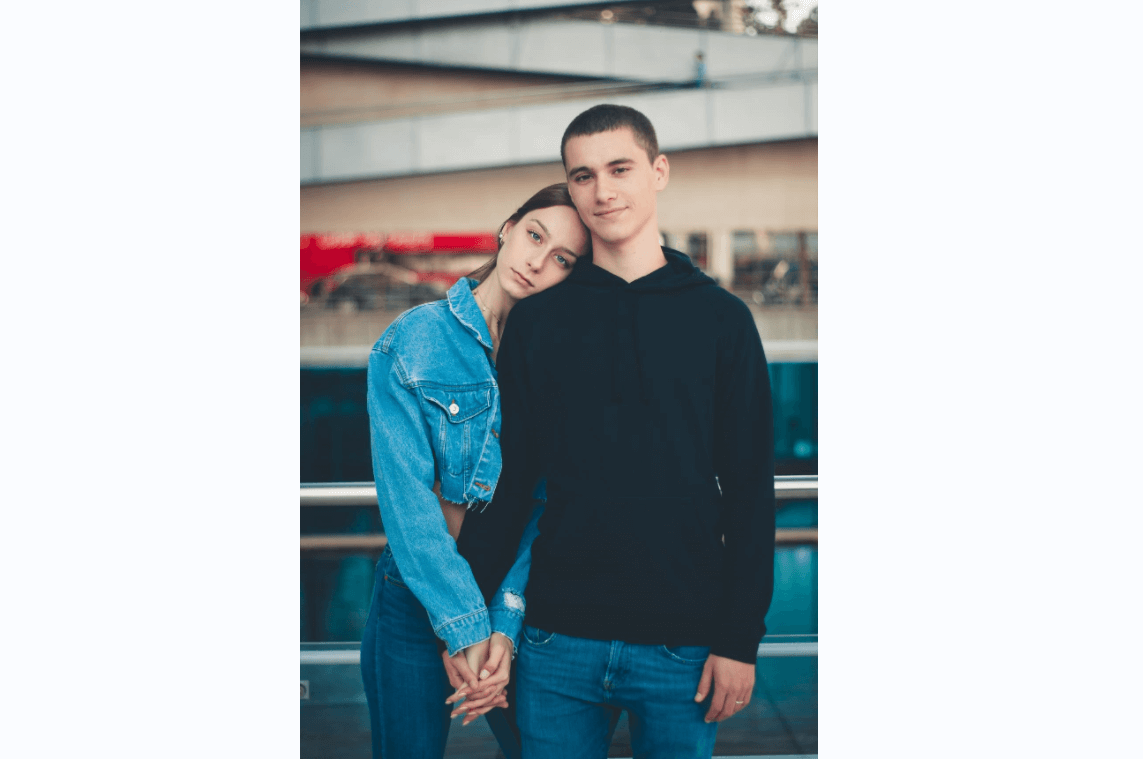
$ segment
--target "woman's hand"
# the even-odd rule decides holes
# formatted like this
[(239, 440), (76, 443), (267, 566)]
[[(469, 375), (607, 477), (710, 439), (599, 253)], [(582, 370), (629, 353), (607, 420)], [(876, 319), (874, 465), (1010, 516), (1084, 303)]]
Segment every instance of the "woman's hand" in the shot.
[[(446, 649), (442, 654), (450, 683), (457, 691), (452, 698), (479, 690), (480, 682), (477, 674), (483, 666), (484, 659), (486, 659), (489, 648), (489, 641), (485, 640), (458, 652), (450, 657)], [(447, 703), (452, 703), (451, 699)]]
[[(493, 633), (491, 639), (460, 652), (445, 663), (450, 682), (457, 690), (445, 703), (452, 704), (464, 697), (464, 702), (453, 711), (452, 716), (464, 715), (462, 726), (470, 724), (479, 716), (494, 708), (507, 706), (504, 690), (508, 683), (513, 652), (513, 644), (509, 638), (499, 633)], [(469, 673), (478, 672), (474, 687), (457, 660), (462, 658)]]

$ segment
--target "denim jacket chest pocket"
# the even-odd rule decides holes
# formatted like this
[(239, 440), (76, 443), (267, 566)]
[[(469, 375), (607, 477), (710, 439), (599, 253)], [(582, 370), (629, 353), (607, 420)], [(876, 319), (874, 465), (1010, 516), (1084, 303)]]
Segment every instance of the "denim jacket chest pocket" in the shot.
[(437, 386), (422, 384), (418, 389), (426, 419), (434, 433), (436, 458), (442, 478), (446, 473), (467, 483), (475, 468), (475, 459), (484, 443), (492, 423), (492, 388), (485, 386)]

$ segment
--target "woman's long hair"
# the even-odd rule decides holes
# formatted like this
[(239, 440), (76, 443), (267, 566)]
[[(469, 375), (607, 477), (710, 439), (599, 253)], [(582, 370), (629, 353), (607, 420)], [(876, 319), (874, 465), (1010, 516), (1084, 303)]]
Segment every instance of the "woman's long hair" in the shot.
[[(558, 183), (546, 187), (537, 192), (515, 211), (516, 212), (502, 223), (498, 231), (498, 250), (487, 262), (466, 276), (475, 279), (479, 282), (483, 282), (496, 267), (500, 248), (503, 246), (503, 230), (508, 223), (517, 224), (525, 215), (534, 210), (557, 206), (566, 206), (576, 210), (567, 187), (566, 183)], [(591, 241), (589, 233), (587, 247), (583, 256), (577, 258), (577, 263), (591, 260)]]

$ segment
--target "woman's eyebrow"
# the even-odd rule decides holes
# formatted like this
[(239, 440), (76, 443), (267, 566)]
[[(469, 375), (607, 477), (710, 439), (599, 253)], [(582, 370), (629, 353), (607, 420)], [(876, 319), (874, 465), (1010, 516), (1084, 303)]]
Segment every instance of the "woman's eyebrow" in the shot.
[(535, 217), (531, 217), (529, 220), (534, 222), (541, 227), (546, 235), (551, 236), (551, 234), (547, 228)]

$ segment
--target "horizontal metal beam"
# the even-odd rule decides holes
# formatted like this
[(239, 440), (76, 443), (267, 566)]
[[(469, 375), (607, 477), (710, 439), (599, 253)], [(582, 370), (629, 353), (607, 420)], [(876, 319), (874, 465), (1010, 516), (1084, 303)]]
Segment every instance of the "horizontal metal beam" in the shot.
[(571, 6), (605, 5), (600, 2), (577, 3), (566, 0), (301, 0), (300, 29), (304, 31), (374, 24), (399, 23), (485, 14), (541, 10)]
[(691, 88), (620, 95), (614, 97), (565, 100), (553, 103), (301, 128), (300, 138), (300, 184), (308, 185), (558, 162), (561, 137), (567, 125), (581, 112), (597, 104), (609, 102), (640, 110), (654, 123), (660, 148), (666, 152), (817, 137), (817, 80), (809, 81), (755, 84), (720, 89)]
[[(340, 534), (308, 535), (300, 537), (300, 552), (373, 553), (382, 551), (387, 544), (387, 536), (382, 533), (344, 533)], [(776, 545), (816, 545), (818, 541), (818, 528), (780, 528), (775, 531)]]
[(716, 82), (754, 76), (805, 71), (817, 73), (817, 40), (781, 35), (746, 36), (711, 30), (571, 20), (534, 19), (508, 23), (501, 20), (440, 23), (416, 28), (392, 28), (378, 27), (305, 37), (299, 45), (302, 55), (454, 68), (598, 78), (627, 81), (683, 84), (696, 80), (696, 53), (703, 52), (706, 79)]
[[(347, 482), (323, 484), (300, 484), (300, 503), (301, 507), (324, 506), (372, 506), (377, 504), (375, 485), (369, 482)], [(815, 500), (818, 496), (818, 475), (784, 475), (774, 477), (776, 498), (780, 501), (785, 500)]]
[(382, 533), (340, 533), (342, 534), (304, 535), (300, 538), (300, 552), (325, 552), (348, 553), (363, 552), (372, 553), (382, 551), (387, 544), (387, 536)]
[[(757, 651), (757, 658), (802, 657), (818, 657), (818, 641), (780, 642), (782, 641), (769, 642), (764, 639), (759, 645)], [(360, 666), (360, 652), (357, 648), (347, 650), (301, 650), (300, 655), (301, 666), (342, 665)]]
[[(302, 368), (319, 367), (366, 368), (373, 344), (356, 345), (316, 346), (301, 346), (300, 351), (300, 364)], [(818, 359), (818, 342), (815, 338), (803, 340), (764, 340), (763, 344), (767, 360), (771, 363), (792, 363), (803, 362), (816, 363)], [(764, 310), (755, 310), (755, 318), (761, 332), (764, 326), (760, 323), (768, 316)], [(379, 333), (392, 319), (388, 319), (383, 322), (379, 321), (375, 327)], [(392, 318), (397, 317), (397, 312), (392, 312)]]
[(351, 482), (347, 483), (319, 484), (301, 484), (300, 489), (300, 503), (301, 507), (316, 506), (369, 506), (376, 505), (377, 499), (375, 484), (370, 482)]

